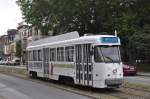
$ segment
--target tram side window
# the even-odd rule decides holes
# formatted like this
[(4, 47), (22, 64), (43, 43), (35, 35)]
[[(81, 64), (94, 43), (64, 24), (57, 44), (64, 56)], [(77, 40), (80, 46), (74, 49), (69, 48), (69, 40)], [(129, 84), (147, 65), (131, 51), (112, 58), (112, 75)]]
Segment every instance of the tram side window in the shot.
[(29, 54), (27, 54), (28, 56), (27, 57), (29, 62), (30, 60), (30, 51), (26, 52)]
[(70, 47), (66, 47), (65, 50), (65, 57), (67, 62), (73, 62), (74, 54), (74, 47), (72, 46), (68, 46)]
[(37, 61), (37, 51), (35, 50), (33, 50), (33, 61)]
[(42, 61), (42, 50), (38, 50), (38, 61)]
[(55, 48), (51, 48), (50, 51), (50, 61), (56, 61), (56, 49)]
[(33, 60), (33, 53), (32, 52), (34, 51), (29, 51), (29, 57), (28, 57), (30, 62), (31, 61)]
[(91, 45), (89, 44), (84, 44), (83, 49), (83, 53), (84, 59), (82, 60), (86, 63), (87, 62), (91, 62), (92, 60), (92, 55), (90, 55), (90, 49)]
[(64, 48), (62, 47), (58, 48), (57, 49), (57, 61), (64, 61)]

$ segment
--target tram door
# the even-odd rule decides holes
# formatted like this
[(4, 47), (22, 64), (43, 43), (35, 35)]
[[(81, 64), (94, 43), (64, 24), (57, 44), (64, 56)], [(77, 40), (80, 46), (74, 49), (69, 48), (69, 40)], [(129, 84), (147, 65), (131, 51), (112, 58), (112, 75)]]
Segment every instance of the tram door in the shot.
[(49, 74), (49, 48), (43, 48), (43, 61), (44, 73), (44, 77), (50, 77), (48, 76)]
[(81, 45), (76, 45), (75, 48), (75, 52), (76, 58), (74, 59), (76, 59), (75, 63), (76, 69), (76, 82), (79, 84), (91, 86), (93, 85), (93, 77), (92, 73), (93, 75), (92, 69), (93, 71), (92, 62), (92, 56), (90, 54), (91, 45), (89, 44), (83, 44)]

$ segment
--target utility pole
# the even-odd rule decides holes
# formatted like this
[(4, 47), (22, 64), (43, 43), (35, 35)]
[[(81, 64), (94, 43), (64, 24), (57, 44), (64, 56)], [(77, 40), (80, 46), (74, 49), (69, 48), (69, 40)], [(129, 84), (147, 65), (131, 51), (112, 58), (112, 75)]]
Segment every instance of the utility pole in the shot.
[(117, 36), (117, 30), (115, 30), (115, 36)]

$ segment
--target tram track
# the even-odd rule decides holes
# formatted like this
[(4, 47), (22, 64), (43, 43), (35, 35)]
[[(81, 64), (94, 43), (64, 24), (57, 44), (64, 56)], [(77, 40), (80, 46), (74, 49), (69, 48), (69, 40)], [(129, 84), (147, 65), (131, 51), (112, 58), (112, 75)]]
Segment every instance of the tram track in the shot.
[(121, 88), (115, 89), (98, 89), (83, 87), (74, 85), (74, 86), (64, 84), (57, 82), (59, 81), (47, 80), (49, 81), (45, 80), (44, 80), (41, 78), (36, 79), (32, 79), (26, 76), (27, 75), (22, 76), (14, 74), (8, 74), (7, 72), (8, 75), (18, 77), (22, 79), (28, 80), (39, 83), (47, 85), (51, 87), (54, 87), (59, 89), (68, 91), (73, 93), (82, 95), (90, 97), (94, 99), (150, 99), (150, 91), (138, 88), (134, 88), (127, 86), (122, 86)]
[[(123, 86), (122, 88), (109, 90), (110, 89), (102, 89), (86, 88), (85, 90), (85, 87), (78, 86), (74, 86), (66, 85), (65, 83), (65, 85), (58, 82), (56, 82), (52, 80), (51, 82), (50, 80), (50, 83), (55, 84), (57, 88), (62, 89), (63, 89), (63, 91), (65, 86), (65, 90), (73, 92), (73, 93), (75, 92), (77, 94), (86, 95), (84, 94), (88, 95), (91, 94), (95, 94), (94, 98), (93, 96), (89, 96), (96, 99), (107, 99), (105, 98), (109, 99), (111, 97), (113, 99), (113, 98), (116, 99), (150, 99), (150, 91), (145, 90), (141, 89), (126, 87)], [(33, 79), (37, 81), (39, 79)], [(102, 98), (97, 98), (100, 97)], [(43, 84), (43, 81), (42, 82)], [(45, 84), (45, 81), (44, 82)], [(49, 86), (49, 83), (48, 84)]]
[(119, 93), (118, 92), (116, 96), (118, 96), (118, 95), (126, 99), (150, 99), (150, 92), (144, 92), (140, 90), (136, 90), (131, 88), (121, 88), (117, 90), (121, 91)]
[(144, 88), (140, 87), (136, 88), (132, 86), (132, 83), (129, 88), (129, 85), (127, 86), (124, 85), (120, 88), (115, 91), (119, 91), (115, 93), (110, 93), (110, 95), (118, 97), (122, 99), (150, 99), (150, 90), (147, 90), (143, 89), (147, 86), (144, 86)]
[(135, 90), (131, 89), (133, 88), (129, 89), (131, 88), (125, 88), (121, 87), (123, 88), (116, 89), (109, 91), (109, 90), (102, 93), (118, 98), (121, 99), (150, 99), (150, 92), (145, 92), (138, 90), (139, 91)]
[[(78, 94), (83, 95), (90, 97), (92, 97), (94, 99), (111, 99), (109, 98), (114, 99), (150, 99), (150, 92), (148, 91), (138, 90), (133, 88), (127, 87), (126, 88), (124, 87), (117, 89), (99, 89), (89, 88), (91, 87), (87, 88), (83, 87), (75, 85), (76, 86), (73, 86), (65, 84), (60, 83), (57, 81), (51, 80), (49, 81), (41, 79), (40, 80), (38, 79), (30, 79), (30, 80), (40, 83), (52, 86), (56, 88), (64, 90)], [(94, 95), (89, 95), (92, 94)]]
[(135, 86), (132, 84), (128, 85), (125, 85), (121, 87), (131, 89), (143, 91), (145, 92), (149, 92), (150, 94), (150, 86), (146, 86), (136, 85)]
[(80, 87), (75, 85), (75, 86), (63, 84), (57, 81), (53, 80), (49, 80), (41, 78), (37, 78), (35, 79), (31, 78), (26, 75), (19, 75), (14, 73), (10, 73), (0, 72), (3, 74), (16, 77), (26, 80), (31, 80), (29, 81), (35, 82), (41, 84), (47, 85), (47, 86), (56, 88), (62, 90), (77, 94), (89, 97), (93, 99), (118, 99), (120, 98), (116, 98), (112, 96), (108, 96), (104, 94), (103, 93), (99, 95), (99, 94), (92, 92), (93, 91), (88, 88), (86, 90), (85, 87), (81, 87), (80, 85)]
[(138, 85), (134, 86), (132, 85), (134, 84), (127, 84), (129, 85), (124, 84), (121, 88), (115, 90), (117, 91), (114, 93), (110, 93), (110, 95), (118, 97), (122, 99), (150, 99), (150, 89), (149, 91), (150, 85), (149, 87), (147, 86), (149, 88), (145, 89), (147, 87), (145, 86), (136, 86)]
[[(146, 98), (140, 96), (137, 96), (132, 94), (128, 94), (127, 93), (125, 94), (125, 93), (117, 93), (117, 94), (111, 94), (112, 96), (119, 98), (119, 99), (146, 99)], [(147, 98), (148, 99), (148, 98)]]
[(122, 87), (125, 89), (130, 89), (138, 91), (147, 92), (145, 93), (150, 93), (150, 91), (139, 88), (126, 87)]

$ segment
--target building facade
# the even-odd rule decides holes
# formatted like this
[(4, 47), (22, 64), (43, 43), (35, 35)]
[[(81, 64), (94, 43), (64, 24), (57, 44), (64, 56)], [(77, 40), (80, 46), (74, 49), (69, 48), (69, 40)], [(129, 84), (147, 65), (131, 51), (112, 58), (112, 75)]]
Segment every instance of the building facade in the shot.
[(8, 58), (10, 54), (9, 43), (8, 39), (8, 35), (4, 35), (2, 36), (3, 38), (4, 43), (3, 50), (3, 58), (1, 59), (6, 60), (8, 59), (6, 58)]
[(2, 35), (4, 36), (0, 36), (0, 60), (4, 59), (4, 48), (6, 43), (8, 42), (7, 35)]
[[(11, 29), (7, 30), (7, 35), (4, 35), (0, 37), (0, 60), (2, 59), (4, 60), (11, 61), (16, 58), (16, 54), (16, 50), (17, 42), (21, 43), (21, 59), (21, 63), (25, 64), (27, 59), (27, 54), (26, 49), (28, 44), (33, 41), (38, 40), (42, 38), (44, 38), (44, 37), (41, 32), (41, 31), (37, 29), (34, 27), (30, 26), (26, 24), (24, 23), (26, 22), (20, 22), (18, 25), (17, 29)], [(20, 57), (17, 57), (18, 58), (20, 58)]]
[(40, 39), (43, 37), (41, 32), (34, 27), (28, 25), (23, 22), (19, 23), (17, 28), (18, 30), (19, 37), (21, 41), (22, 49), (22, 55), (21, 60), (23, 64), (25, 64), (27, 60), (27, 54), (26, 49), (28, 44), (33, 41)]
[(1, 36), (1, 42), (3, 46), (2, 46), (1, 50), (3, 51), (3, 55), (1, 56), (3, 56), (3, 60), (11, 61), (12, 60), (16, 57), (15, 52), (16, 54), (16, 43), (17, 43), (19, 39), (18, 32), (16, 29), (10, 29), (7, 31), (7, 35), (5, 35)]

